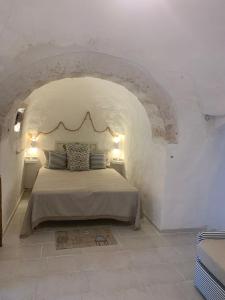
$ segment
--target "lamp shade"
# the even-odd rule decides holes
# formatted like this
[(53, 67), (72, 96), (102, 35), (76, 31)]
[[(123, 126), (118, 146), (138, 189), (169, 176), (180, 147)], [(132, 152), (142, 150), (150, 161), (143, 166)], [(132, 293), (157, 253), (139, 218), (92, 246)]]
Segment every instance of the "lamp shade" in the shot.
[(119, 144), (120, 140), (121, 140), (119, 135), (115, 136), (113, 139), (114, 143)]

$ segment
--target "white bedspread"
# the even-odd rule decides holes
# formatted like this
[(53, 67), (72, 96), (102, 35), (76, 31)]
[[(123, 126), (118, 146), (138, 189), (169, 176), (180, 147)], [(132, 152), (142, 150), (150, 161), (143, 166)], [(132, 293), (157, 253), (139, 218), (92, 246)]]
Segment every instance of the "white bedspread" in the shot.
[(43, 221), (52, 220), (71, 220), (92, 219), (109, 218), (124, 221), (128, 221), (133, 223), (135, 228), (139, 228), (140, 218), (140, 202), (138, 190), (129, 184), (128, 181), (113, 169), (106, 169), (77, 172), (71, 172), (67, 170), (53, 170), (41, 168), (34, 186), (28, 206), (21, 231), (21, 237), (25, 237), (31, 234), (34, 228)]

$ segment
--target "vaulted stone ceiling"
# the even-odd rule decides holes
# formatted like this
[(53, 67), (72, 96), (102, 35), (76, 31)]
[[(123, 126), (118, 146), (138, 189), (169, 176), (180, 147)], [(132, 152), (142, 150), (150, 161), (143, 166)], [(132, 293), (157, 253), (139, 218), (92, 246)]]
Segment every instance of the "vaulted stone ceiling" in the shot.
[(125, 83), (143, 102), (156, 104), (164, 121), (169, 139), (173, 140), (176, 132), (176, 119), (174, 108), (181, 98), (187, 101), (198, 101), (201, 112), (205, 114), (220, 115), (225, 115), (225, 77), (224, 73), (225, 63), (225, 0), (142, 0), (138, 1), (122, 0), (109, 1), (95, 0), (67, 0), (61, 1), (47, 0), (43, 2), (32, 0), (0, 0), (0, 117), (4, 117), (13, 101), (23, 100), (34, 89), (49, 81), (66, 77), (73, 77), (85, 75), (94, 75)]

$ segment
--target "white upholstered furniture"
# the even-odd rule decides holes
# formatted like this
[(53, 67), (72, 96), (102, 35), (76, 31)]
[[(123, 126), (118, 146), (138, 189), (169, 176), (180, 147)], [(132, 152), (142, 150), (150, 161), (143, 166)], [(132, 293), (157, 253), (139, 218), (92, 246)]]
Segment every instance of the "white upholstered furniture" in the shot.
[(210, 300), (225, 300), (225, 232), (204, 232), (198, 235), (197, 253), (195, 275), (195, 285), (196, 287), (204, 297), (205, 299)]

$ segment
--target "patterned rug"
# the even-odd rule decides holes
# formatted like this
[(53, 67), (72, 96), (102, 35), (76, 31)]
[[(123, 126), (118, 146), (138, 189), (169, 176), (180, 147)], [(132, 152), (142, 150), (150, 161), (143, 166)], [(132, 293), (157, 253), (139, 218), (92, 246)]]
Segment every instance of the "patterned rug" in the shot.
[(105, 246), (114, 245), (118, 244), (112, 233), (110, 228), (106, 227), (92, 227), (88, 228), (80, 228), (70, 229), (62, 231), (56, 231), (55, 234), (56, 250), (68, 249), (75, 248), (79, 248), (99, 246)]

